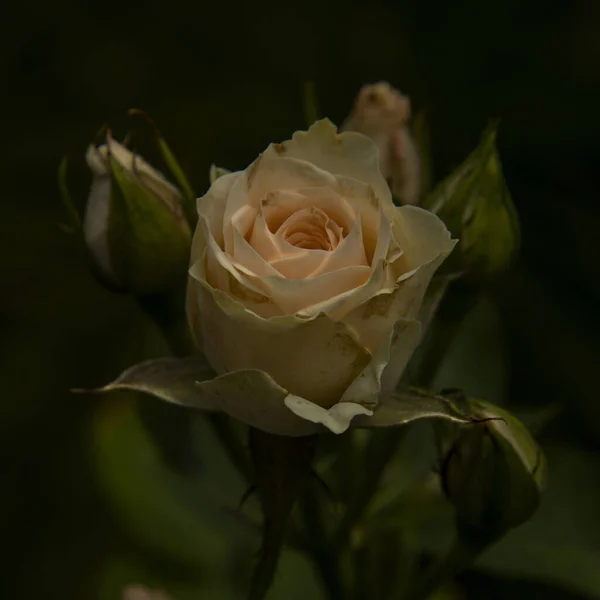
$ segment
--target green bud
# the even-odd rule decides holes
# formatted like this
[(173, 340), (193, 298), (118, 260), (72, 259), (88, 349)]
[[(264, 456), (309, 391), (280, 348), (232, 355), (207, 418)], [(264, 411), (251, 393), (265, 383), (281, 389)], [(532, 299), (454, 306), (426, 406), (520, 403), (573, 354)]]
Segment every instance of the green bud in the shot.
[(510, 413), (478, 400), (468, 400), (476, 422), (465, 426), (445, 459), (442, 478), (446, 495), (455, 507), (459, 526), (465, 526), (486, 536), (496, 537), (528, 520), (537, 509), (545, 473), (544, 459), (541, 451), (525, 427)]
[(191, 231), (182, 209), (181, 192), (145, 161), (107, 135), (106, 144), (88, 149), (86, 160), (94, 176), (83, 222), (84, 238), (103, 281), (116, 288), (139, 295), (156, 294), (184, 280), (188, 265), (191, 240)]
[(519, 247), (520, 232), (518, 218), (505, 182), (496, 145), (496, 125), (491, 125), (483, 134), (478, 146), (462, 165), (435, 187), (432, 193), (423, 201), (423, 206), (440, 217), (459, 243), (440, 271), (459, 272), (475, 278), (488, 278), (506, 269), (514, 259)]

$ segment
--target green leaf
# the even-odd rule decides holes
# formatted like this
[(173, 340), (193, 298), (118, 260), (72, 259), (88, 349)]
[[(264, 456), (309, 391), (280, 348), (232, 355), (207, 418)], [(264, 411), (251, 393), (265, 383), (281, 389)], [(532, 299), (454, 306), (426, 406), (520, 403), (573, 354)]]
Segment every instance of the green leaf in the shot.
[(437, 214), (444, 222), (455, 237), (459, 239), (459, 244), (442, 268), (442, 272), (462, 271), (478, 279), (486, 279), (506, 269), (518, 251), (520, 240), (520, 229), (516, 212), (502, 173), (502, 168), (496, 146), (496, 123), (491, 123), (483, 134), (478, 146), (455, 171), (442, 181), (422, 203), (423, 207)]
[(471, 416), (449, 398), (431, 393), (417, 388), (407, 388), (398, 390), (383, 400), (376, 408), (372, 417), (360, 416), (355, 418), (353, 424), (359, 427), (384, 427), (402, 425), (421, 419), (441, 419), (457, 423), (468, 423), (472, 421)]
[(130, 398), (125, 402), (100, 404), (94, 417), (92, 433), (92, 455), (99, 484), (121, 519), (122, 524), (133, 537), (155, 553), (196, 570), (203, 567), (205, 576), (217, 576), (235, 557), (237, 544), (238, 560), (256, 543), (257, 531), (253, 523), (236, 511), (236, 502), (226, 498), (222, 491), (199, 473), (191, 480), (175, 473), (161, 460), (160, 454), (143, 426), (135, 409), (135, 404)]
[(74, 389), (75, 392), (107, 392), (123, 390), (143, 392), (157, 397), (170, 403), (205, 410), (217, 410), (218, 406), (210, 396), (202, 393), (199, 387), (198, 382), (213, 378), (215, 374), (203, 358), (198, 356), (184, 358), (168, 357), (148, 360), (133, 366), (124, 371), (116, 380), (103, 387), (91, 390)]
[(110, 209), (107, 235), (109, 244), (110, 262), (115, 279), (124, 287), (140, 295), (155, 293), (179, 283), (185, 276), (189, 259), (191, 232), (184, 218), (163, 202), (139, 182), (134, 170), (130, 173), (114, 158), (110, 156), (111, 186)]
[(68, 159), (65, 155), (60, 164), (58, 171), (58, 185), (63, 204), (66, 210), (68, 222), (68, 226), (71, 232), (76, 234), (79, 242), (83, 245), (84, 241), (82, 221), (73, 201), (69, 190), (67, 181)]
[(196, 195), (186, 175), (166, 141), (162, 136), (151, 118), (144, 111), (137, 109), (131, 109), (128, 114), (142, 116), (153, 131), (156, 138), (157, 144), (162, 157), (167, 165), (184, 196), (183, 208), (191, 228), (194, 228), (197, 220), (196, 205)]

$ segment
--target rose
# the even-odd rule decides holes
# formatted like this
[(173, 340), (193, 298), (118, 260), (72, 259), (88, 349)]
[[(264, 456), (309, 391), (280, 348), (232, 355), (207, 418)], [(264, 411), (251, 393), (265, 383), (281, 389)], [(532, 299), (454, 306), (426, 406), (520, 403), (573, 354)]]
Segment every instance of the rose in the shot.
[(360, 90), (351, 113), (341, 128), (342, 131), (355, 131), (367, 135), (378, 145), (380, 168), (385, 179), (390, 181), (393, 195), (404, 204), (415, 204), (419, 201), (420, 179), (419, 157), (407, 125), (411, 115), (411, 107), (409, 98), (405, 96), (385, 82), (375, 84), (365, 85)]
[(142, 585), (131, 585), (123, 589), (122, 600), (171, 600), (170, 596), (160, 590), (154, 590)]
[(419, 309), (431, 277), (455, 244), (444, 225), (434, 214), (412, 206), (394, 207), (389, 189), (379, 169), (377, 146), (367, 137), (357, 133), (340, 133), (325, 119), (286, 142), (271, 145), (244, 171), (220, 176), (198, 203), (199, 221), (193, 240), (187, 307), (189, 323), (197, 344), (219, 377), (199, 384), (202, 391), (229, 413), (267, 431), (301, 436), (315, 430), (313, 423), (320, 423), (339, 433), (345, 430), (356, 415), (371, 415), (381, 396), (394, 389), (420, 338)]
[(83, 234), (100, 279), (111, 286), (141, 295), (152, 294), (165, 290), (182, 278), (185, 282), (185, 272), (189, 256), (191, 232), (181, 206), (182, 194), (163, 175), (141, 158), (107, 135), (106, 144), (89, 147), (85, 157), (93, 177), (83, 222)]

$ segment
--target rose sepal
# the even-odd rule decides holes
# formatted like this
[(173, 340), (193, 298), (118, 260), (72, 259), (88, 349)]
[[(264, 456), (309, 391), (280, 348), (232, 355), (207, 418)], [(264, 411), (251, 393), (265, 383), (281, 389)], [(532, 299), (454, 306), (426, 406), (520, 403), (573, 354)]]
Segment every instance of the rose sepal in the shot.
[(351, 427), (367, 428), (399, 426), (421, 419), (440, 419), (457, 423), (469, 423), (472, 417), (449, 398), (415, 388), (402, 388), (381, 396), (376, 404), (368, 406), (355, 402), (338, 402), (329, 409), (325, 409), (304, 399), (289, 393), (264, 372), (249, 369), (217, 377), (202, 356), (181, 358), (167, 357), (148, 360), (127, 369), (114, 381), (102, 387), (90, 390), (74, 389), (80, 393), (86, 391), (103, 393), (122, 390), (131, 390), (150, 394), (165, 401), (189, 408), (208, 411), (221, 411), (259, 430), (275, 435), (300, 437), (329, 432), (339, 434)]

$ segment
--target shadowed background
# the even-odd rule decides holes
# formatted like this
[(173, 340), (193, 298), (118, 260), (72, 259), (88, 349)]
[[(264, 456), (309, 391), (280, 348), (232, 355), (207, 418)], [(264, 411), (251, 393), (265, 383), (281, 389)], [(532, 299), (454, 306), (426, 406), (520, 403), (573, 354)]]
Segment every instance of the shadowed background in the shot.
[[(543, 429), (541, 438), (550, 459), (551, 484), (539, 515), (481, 563), (483, 572), (463, 577), (471, 598), (600, 598), (600, 462), (600, 405), (598, 391), (600, 265), (598, 247), (600, 185), (597, 167), (600, 154), (600, 4), (592, 0), (506, 0), (502, 2), (323, 2), (198, 3), (37, 1), (3, 6), (1, 54), (3, 109), (0, 319), (2, 324), (0, 430), (1, 473), (0, 524), (4, 546), (2, 598), (116, 600), (119, 587), (134, 580), (166, 585), (181, 599), (199, 597), (188, 590), (200, 582), (206, 598), (229, 598), (210, 577), (211, 564), (228, 558), (226, 530), (207, 526), (191, 507), (211, 514), (202, 491), (185, 489), (186, 509), (161, 496), (163, 479), (178, 488), (136, 418), (134, 397), (73, 396), (68, 388), (99, 386), (132, 362), (167, 352), (163, 340), (129, 297), (110, 294), (91, 278), (72, 238), (58, 227), (65, 220), (56, 183), (57, 166), (66, 153), (73, 159), (72, 183), (81, 207), (87, 194), (82, 155), (102, 124), (109, 123), (119, 138), (130, 128), (138, 130), (135, 145), (152, 160), (143, 124), (125, 116), (127, 108), (140, 107), (152, 115), (200, 195), (207, 189), (209, 164), (242, 169), (270, 142), (289, 138), (292, 132), (305, 126), (302, 101), (303, 82), (314, 80), (322, 114), (340, 125), (361, 85), (383, 79), (411, 96), (415, 110), (425, 108), (430, 119), (436, 179), (446, 174), (473, 148), (488, 117), (502, 116), (499, 143), (507, 181), (522, 222), (523, 244), (520, 262), (469, 321), (471, 329), (441, 378), (495, 401), (501, 395), (535, 415), (547, 405), (560, 405), (561, 414)], [(297, 557), (286, 558), (273, 598), (313, 597), (310, 568)], [(225, 487), (234, 500), (243, 490), (206, 434), (190, 469), (225, 473)]]

